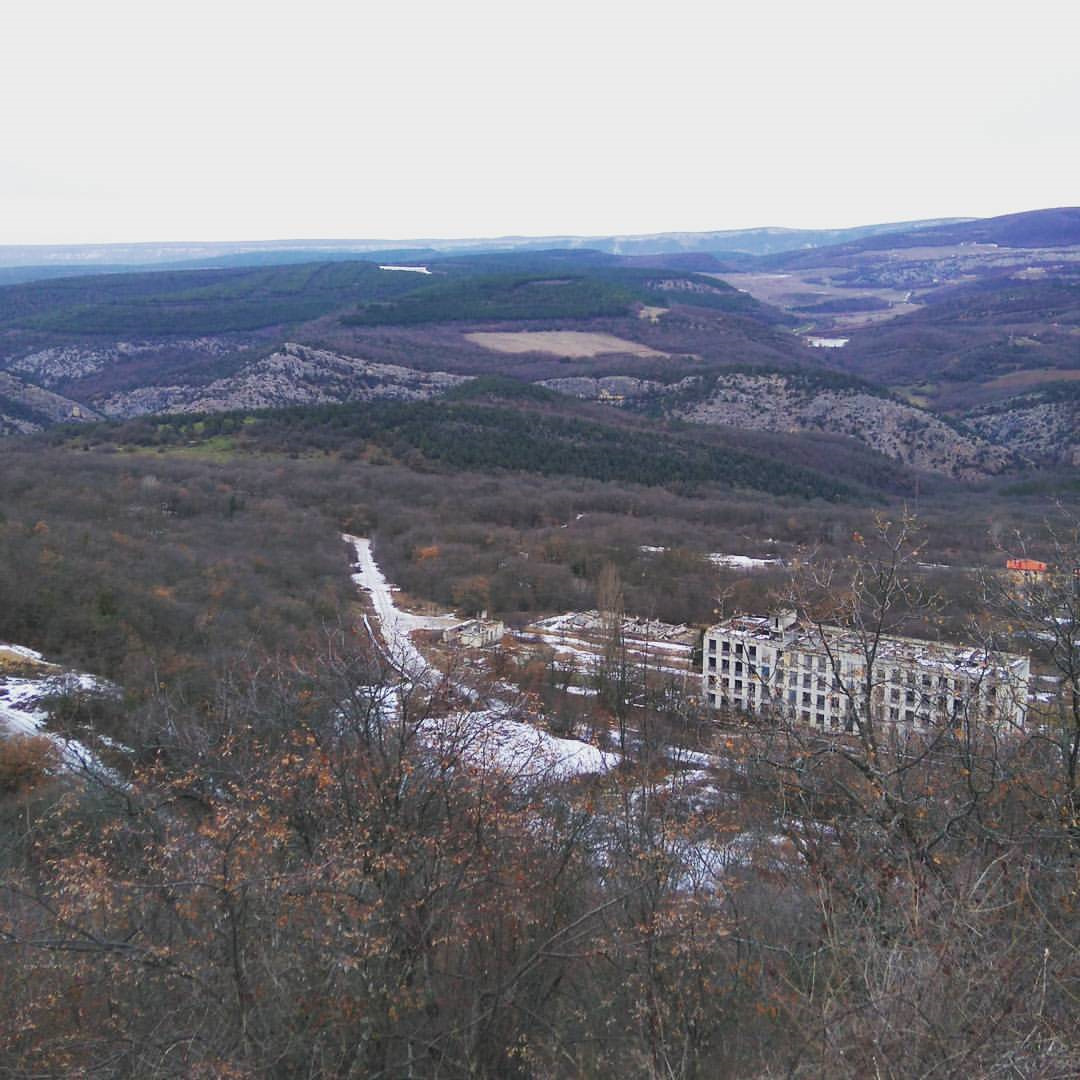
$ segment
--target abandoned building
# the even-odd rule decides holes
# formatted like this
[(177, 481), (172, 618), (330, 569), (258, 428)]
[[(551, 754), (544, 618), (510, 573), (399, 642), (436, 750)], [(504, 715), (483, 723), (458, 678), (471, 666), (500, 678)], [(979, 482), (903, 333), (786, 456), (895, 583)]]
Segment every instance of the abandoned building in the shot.
[(889, 635), (870, 641), (850, 630), (800, 622), (795, 611), (779, 611), (768, 617), (736, 616), (705, 631), (702, 667), (703, 697), (708, 706), (774, 717), (827, 731), (853, 731), (860, 719), (922, 730), (944, 724), (959, 726), (966, 720), (1002, 727), (1024, 724), (1030, 677), (1029, 657)]
[(505, 625), (500, 621), (482, 618), (468, 621), (443, 631), (443, 639), (445, 643), (467, 648), (485, 648), (496, 644), (501, 641), (506, 632)]

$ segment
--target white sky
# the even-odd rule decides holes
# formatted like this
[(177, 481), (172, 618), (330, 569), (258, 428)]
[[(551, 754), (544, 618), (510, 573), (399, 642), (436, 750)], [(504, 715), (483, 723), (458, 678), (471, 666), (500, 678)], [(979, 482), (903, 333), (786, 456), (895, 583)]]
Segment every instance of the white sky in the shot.
[(777, 225), (823, 227), (941, 216), (980, 216), (1080, 202), (1080, 5), (1074, 0), (649, 0), (289, 0), (5, 0), (0, 17), (0, 243), (632, 233)]

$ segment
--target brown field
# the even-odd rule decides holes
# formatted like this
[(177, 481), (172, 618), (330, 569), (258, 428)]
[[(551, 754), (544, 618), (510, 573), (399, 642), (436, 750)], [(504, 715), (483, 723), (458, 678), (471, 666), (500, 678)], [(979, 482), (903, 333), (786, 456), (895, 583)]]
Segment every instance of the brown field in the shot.
[(999, 389), (1020, 390), (1046, 383), (1080, 380), (1080, 370), (1051, 368), (1016, 371), (998, 377), (984, 384), (987, 389)]
[(637, 342), (623, 339), (607, 333), (574, 331), (521, 331), (517, 332), (473, 332), (465, 334), (465, 338), (473, 343), (494, 351), (511, 354), (542, 352), (564, 357), (583, 358), (612, 353), (627, 354), (644, 357), (661, 357), (669, 355)]

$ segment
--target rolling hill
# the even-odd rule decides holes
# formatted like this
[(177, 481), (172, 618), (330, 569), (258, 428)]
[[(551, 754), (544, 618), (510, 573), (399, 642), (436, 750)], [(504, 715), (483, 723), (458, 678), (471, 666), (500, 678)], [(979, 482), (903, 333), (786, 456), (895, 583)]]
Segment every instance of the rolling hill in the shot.
[[(1080, 321), (1080, 249), (1068, 246), (1078, 212), (1064, 209), (976, 222), (930, 222), (894, 231), (870, 226), (841, 245), (748, 260), (758, 268), (736, 272), (701, 249), (637, 255), (574, 247), (543, 251), (520, 246), (494, 252), (397, 250), (390, 265), (346, 257), (340, 249), (319, 263), (286, 262), (301, 251), (218, 252), (220, 262), (251, 258), (260, 264), (58, 278), (0, 287), (0, 433), (29, 432), (60, 421), (170, 413), (435, 399), (472, 378), (501, 375), (653, 418), (773, 434), (796, 432), (851, 440), (916, 469), (970, 478), (1041, 463), (1068, 464), (1075, 455), (1076, 403), (1067, 386), (1077, 370)], [(1006, 244), (1057, 239), (1052, 248), (1015, 248)], [(1033, 440), (1028, 422), (1037, 419), (1047, 434)]]

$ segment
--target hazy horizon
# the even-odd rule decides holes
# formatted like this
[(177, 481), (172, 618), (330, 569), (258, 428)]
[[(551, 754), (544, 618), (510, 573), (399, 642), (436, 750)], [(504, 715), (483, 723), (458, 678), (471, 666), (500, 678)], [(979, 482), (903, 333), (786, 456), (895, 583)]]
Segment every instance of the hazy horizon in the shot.
[(775, 227), (828, 228), (951, 217), (979, 217), (1079, 203), (1080, 141), (1073, 137), (1080, 73), (1073, 56), (1080, 12), (1046, 0), (1024, 5), (915, 2), (899, 7), (830, 0), (812, 6), (783, 0), (731, 7), (676, 0), (661, 11), (645, 3), (489, 2), (341, 5), (329, 0), (309, 4), (191, 3), (51, 0), (13, 10), (0, 88), (10, 103), (0, 155), (1, 244), (201, 243), (336, 237), (385, 239), (621, 235)]

